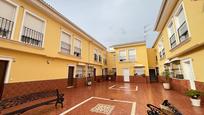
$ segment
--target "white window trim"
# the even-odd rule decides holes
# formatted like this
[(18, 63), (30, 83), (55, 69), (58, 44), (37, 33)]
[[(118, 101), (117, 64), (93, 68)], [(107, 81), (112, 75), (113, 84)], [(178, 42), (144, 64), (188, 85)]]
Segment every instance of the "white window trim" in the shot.
[(11, 64), (13, 61), (13, 59), (12, 58), (0, 57), (0, 60), (7, 61), (8, 61), (8, 64), (6, 72), (5, 77), (4, 83), (6, 84), (9, 83), (10, 75), (11, 68)]
[(70, 52), (70, 56), (72, 53), (72, 38), (71, 34), (63, 29), (61, 29), (60, 32), (60, 39), (59, 52), (61, 52), (61, 40), (62, 34), (63, 32), (69, 35), (70, 35), (70, 40), (71, 44), (70, 42), (71, 47)]
[[(174, 19), (176, 22), (176, 18), (178, 14), (179, 9), (182, 7), (183, 7), (183, 10), (186, 22), (189, 35), (189, 37), (187, 39), (191, 37), (191, 32), (189, 27), (189, 23), (187, 22), (189, 22), (187, 17), (185, 9), (184, 2), (182, 1), (178, 7), (177, 7), (175, 12), (174, 15)], [(178, 35), (177, 29), (179, 28), (175, 27), (176, 31), (176, 34)], [(180, 40), (178, 40), (178, 44), (177, 45), (181, 43)], [(177, 36), (178, 39), (180, 38)]]
[(26, 9), (24, 10), (23, 19), (21, 25), (20, 33), (19, 38), (19, 40), (17, 41), (22, 42), (21, 39), (22, 32), (23, 30), (23, 25), (24, 27), (26, 13), (28, 13), (41, 20), (44, 21), (44, 26), (43, 35), (42, 48), (44, 48), (45, 38), (46, 33), (46, 29), (47, 21), (43, 18), (30, 11)]
[(17, 17), (18, 15), (19, 9), (19, 5), (15, 3), (10, 0), (4, 0), (7, 2), (12, 5), (16, 7), (16, 9), (14, 19), (14, 24), (12, 30), (11, 36), (10, 40), (14, 40), (14, 35), (16, 28)]

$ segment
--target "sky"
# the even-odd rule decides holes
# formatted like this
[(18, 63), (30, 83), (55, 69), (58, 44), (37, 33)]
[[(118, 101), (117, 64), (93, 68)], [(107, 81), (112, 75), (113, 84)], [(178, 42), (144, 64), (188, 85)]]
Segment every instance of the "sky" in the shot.
[(146, 40), (147, 44), (147, 47), (151, 47), (157, 36), (157, 33), (153, 31), (155, 24), (159, 11), (162, 0), (44, 0), (79, 27), (98, 41), (107, 47), (117, 44), (138, 41)]

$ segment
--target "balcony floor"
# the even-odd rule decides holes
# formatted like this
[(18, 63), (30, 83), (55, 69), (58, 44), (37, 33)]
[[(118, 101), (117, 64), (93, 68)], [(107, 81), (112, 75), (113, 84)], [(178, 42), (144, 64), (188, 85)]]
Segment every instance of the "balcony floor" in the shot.
[(61, 92), (65, 93), (64, 109), (60, 108), (60, 106), (56, 109), (54, 105), (43, 106), (29, 111), (24, 114), (29, 115), (48, 115), (53, 114), (53, 115), (62, 113), (72, 115), (95, 115), (103, 113), (103, 114), (122, 115), (130, 115), (131, 113), (135, 113), (138, 115), (145, 115), (147, 109), (146, 104), (150, 103), (159, 106), (163, 100), (167, 99), (183, 113), (183, 115), (204, 115), (204, 106), (198, 107), (192, 107), (189, 98), (183, 95), (172, 90), (164, 90), (161, 84), (157, 83), (149, 84), (137, 84), (106, 82), (102, 82), (94, 84), (90, 87), (84, 87), (67, 89)]

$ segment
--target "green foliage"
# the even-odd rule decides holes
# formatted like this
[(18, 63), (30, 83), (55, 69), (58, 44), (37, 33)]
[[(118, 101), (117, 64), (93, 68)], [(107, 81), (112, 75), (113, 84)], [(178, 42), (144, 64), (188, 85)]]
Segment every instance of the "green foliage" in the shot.
[(204, 95), (204, 93), (197, 90), (191, 90), (193, 89), (189, 90), (184, 94), (187, 96), (191, 97), (193, 99), (197, 99), (202, 95)]
[(169, 82), (170, 78), (170, 74), (169, 70), (165, 70), (163, 73), (164, 78), (165, 76), (166, 82)]

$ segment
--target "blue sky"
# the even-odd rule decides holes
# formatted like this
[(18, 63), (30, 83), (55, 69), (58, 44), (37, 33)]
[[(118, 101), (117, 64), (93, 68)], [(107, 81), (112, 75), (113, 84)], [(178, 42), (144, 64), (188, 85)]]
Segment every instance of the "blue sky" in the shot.
[[(128, 42), (146, 40), (148, 45), (146, 46), (151, 47), (157, 35), (153, 30), (155, 23), (160, 7), (162, 0), (44, 0), (51, 5), (70, 20), (90, 35), (107, 47), (116, 44)], [(146, 37), (144, 37), (144, 31), (149, 31), (146, 33)], [(146, 29), (143, 28), (147, 25)]]

